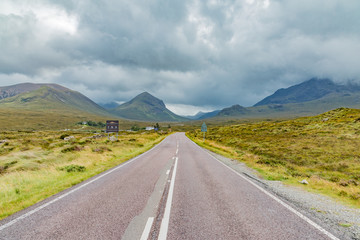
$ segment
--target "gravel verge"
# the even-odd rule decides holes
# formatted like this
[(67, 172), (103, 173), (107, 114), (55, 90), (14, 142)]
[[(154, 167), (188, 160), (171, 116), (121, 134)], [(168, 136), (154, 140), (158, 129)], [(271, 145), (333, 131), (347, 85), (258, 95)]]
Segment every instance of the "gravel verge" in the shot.
[(217, 154), (206, 149), (203, 149), (206, 151), (217, 159), (233, 169), (251, 179), (273, 194), (277, 196), (300, 212), (314, 221), (324, 228), (329, 230), (341, 239), (360, 240), (360, 209), (352, 208), (344, 205), (326, 196), (308, 192), (300, 188), (286, 185), (278, 181), (269, 181), (260, 178), (258, 173), (244, 164), (236, 160), (233, 160)]

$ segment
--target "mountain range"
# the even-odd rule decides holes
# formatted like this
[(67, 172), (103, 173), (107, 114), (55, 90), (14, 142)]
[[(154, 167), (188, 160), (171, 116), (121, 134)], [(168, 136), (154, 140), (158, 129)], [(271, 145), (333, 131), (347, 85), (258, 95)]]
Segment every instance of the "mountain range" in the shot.
[(251, 107), (244, 107), (237, 104), (223, 109), (206, 113), (200, 112), (197, 115), (185, 117), (177, 115), (167, 109), (163, 101), (153, 96), (147, 92), (143, 92), (129, 101), (120, 105), (113, 103), (109, 105), (107, 109), (100, 106), (82, 94), (59, 85), (55, 84), (43, 84), (25, 83), (4, 87), (0, 87), (0, 112), (4, 117), (0, 117), (0, 121), (6, 121), (6, 114), (23, 114), (27, 113), (31, 116), (39, 116), (38, 120), (44, 118), (42, 114), (51, 115), (52, 113), (54, 119), (63, 119), (64, 122), (70, 116), (74, 119), (87, 119), (91, 118), (96, 119), (120, 118), (140, 121), (155, 122), (177, 122), (191, 120), (201, 120), (211, 118), (219, 119), (224, 118), (252, 118), (287, 117), (313, 115), (340, 107), (360, 108), (360, 86), (352, 84), (337, 84), (328, 79), (322, 79), (314, 78), (302, 83), (283, 89), (279, 89), (269, 96), (260, 101)]

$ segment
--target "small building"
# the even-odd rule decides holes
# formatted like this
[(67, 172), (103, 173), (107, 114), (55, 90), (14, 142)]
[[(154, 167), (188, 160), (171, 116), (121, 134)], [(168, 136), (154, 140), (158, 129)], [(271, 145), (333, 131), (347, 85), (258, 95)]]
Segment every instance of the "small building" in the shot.
[(146, 127), (146, 130), (149, 131), (154, 130), (154, 127), (152, 126), (148, 127)]

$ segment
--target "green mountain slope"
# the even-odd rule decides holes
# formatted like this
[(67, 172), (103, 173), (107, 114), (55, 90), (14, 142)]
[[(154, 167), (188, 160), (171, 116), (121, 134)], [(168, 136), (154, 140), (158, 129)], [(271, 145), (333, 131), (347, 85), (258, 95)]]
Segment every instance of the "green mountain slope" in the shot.
[(238, 105), (223, 109), (215, 118), (242, 118), (246, 119), (255, 118), (286, 118), (315, 115), (341, 107), (352, 108), (360, 108), (360, 86), (356, 85), (340, 85), (335, 83), (328, 79), (320, 79), (314, 78), (300, 84), (284, 89), (279, 89), (273, 94), (265, 98), (253, 106), (245, 108)]
[(265, 98), (253, 106), (259, 106), (273, 104), (277, 104), (298, 103), (311, 101), (319, 99), (327, 96), (327, 95), (336, 93), (341, 94), (348, 94), (353, 93), (360, 92), (360, 86), (352, 85), (340, 85), (335, 83), (328, 79), (322, 79), (314, 78), (297, 85), (295, 85), (285, 89), (279, 89), (273, 94)]
[(349, 93), (345, 94), (341, 93), (331, 93), (322, 98), (310, 101), (298, 103), (278, 104), (272, 104), (245, 108), (241, 111), (237, 111), (232, 107), (223, 109), (222, 112), (227, 114), (219, 114), (214, 118), (242, 118), (246, 119), (263, 118), (289, 118), (305, 116), (311, 116), (319, 114), (342, 107), (360, 109), (360, 93)]
[(218, 116), (243, 116), (251, 112), (248, 109), (237, 104), (237, 105), (230, 106), (232, 107), (222, 109), (217, 115)]
[(106, 110), (99, 106), (91, 100), (78, 92), (62, 87), (58, 85), (41, 85), (38, 89), (31, 91), (23, 91), (23, 92), (11, 97), (3, 98), (0, 102), (0, 108), (12, 108), (32, 110), (39, 110), (44, 111), (48, 110), (57, 111), (81, 111), (93, 114), (104, 115), (110, 115)]
[(157, 121), (161, 122), (170, 121), (184, 121), (189, 120), (183, 117), (177, 115), (168, 110), (162, 100), (158, 99), (150, 94), (146, 92), (144, 92), (134, 98), (130, 101), (123, 104), (114, 109), (113, 109), (112, 113), (124, 118), (129, 119), (143, 121)]
[(56, 84), (50, 84), (44, 83), (46, 84), (25, 83), (20, 83), (22, 84), (18, 84), (9, 86), (0, 87), (0, 100), (6, 98), (12, 97), (17, 95), (23, 93), (34, 91), (42, 87), (46, 86), (62, 91), (68, 91), (70, 90), (66, 88)]

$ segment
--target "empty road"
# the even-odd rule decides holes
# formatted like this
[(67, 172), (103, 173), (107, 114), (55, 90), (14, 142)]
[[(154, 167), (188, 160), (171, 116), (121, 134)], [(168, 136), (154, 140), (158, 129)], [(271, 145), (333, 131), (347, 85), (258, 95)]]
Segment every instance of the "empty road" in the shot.
[(149, 151), (127, 162), (26, 209), (0, 221), (0, 239), (164, 239), (310, 239), (337, 239), (330, 232), (297, 211), (282, 200), (258, 186), (246, 177), (234, 171), (220, 162), (196, 145), (182, 133), (177, 133), (168, 137), (161, 143)]

